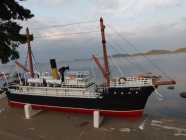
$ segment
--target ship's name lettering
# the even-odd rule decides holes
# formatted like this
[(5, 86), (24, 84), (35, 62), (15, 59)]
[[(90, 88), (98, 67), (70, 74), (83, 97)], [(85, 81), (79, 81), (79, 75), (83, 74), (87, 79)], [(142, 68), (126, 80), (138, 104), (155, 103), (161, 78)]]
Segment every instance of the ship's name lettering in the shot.
[(139, 91), (141, 89), (138, 87), (134, 88), (130, 88), (130, 91)]

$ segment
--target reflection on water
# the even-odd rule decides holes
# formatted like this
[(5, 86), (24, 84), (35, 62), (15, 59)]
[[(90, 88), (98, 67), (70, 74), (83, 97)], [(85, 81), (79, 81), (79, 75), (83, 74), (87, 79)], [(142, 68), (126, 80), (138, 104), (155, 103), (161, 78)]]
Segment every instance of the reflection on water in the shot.
[[(179, 94), (182, 91), (186, 90), (186, 54), (170, 54), (168, 55), (164, 55), (154, 56), (148, 57), (148, 61), (144, 57), (122, 58), (116, 58), (111, 61), (110, 62), (110, 67), (112, 75), (113, 76), (120, 76), (121, 74), (129, 76), (134, 74), (138, 74), (150, 72), (157, 74), (160, 74), (165, 78), (168, 78), (161, 74), (164, 73), (164, 72), (170, 77), (175, 79), (177, 82), (176, 88), (173, 90), (168, 90), (166, 86), (165, 87), (161, 87), (157, 90), (163, 95), (163, 100), (159, 100), (159, 98), (157, 94), (152, 94), (148, 101), (145, 109), (145, 113), (148, 114), (155, 116), (174, 117), (174, 118), (185, 119), (186, 117), (186, 99), (180, 97)], [(97, 81), (101, 81), (101, 77), (102, 77), (100, 72), (92, 61), (84, 61), (68, 62), (64, 62), (60, 61), (62, 62), (58, 62), (58, 68), (64, 64), (68, 64), (69, 65), (71, 70), (86, 70), (91, 71), (93, 76), (95, 77)], [(15, 71), (15, 66), (9, 65), (0, 65), (0, 71), (4, 71), (9, 72)], [(44, 64), (40, 64), (40, 66), (39, 71), (50, 71), (50, 67), (48, 62)], [(161, 71), (159, 71), (158, 67), (159, 69), (160, 67)]]

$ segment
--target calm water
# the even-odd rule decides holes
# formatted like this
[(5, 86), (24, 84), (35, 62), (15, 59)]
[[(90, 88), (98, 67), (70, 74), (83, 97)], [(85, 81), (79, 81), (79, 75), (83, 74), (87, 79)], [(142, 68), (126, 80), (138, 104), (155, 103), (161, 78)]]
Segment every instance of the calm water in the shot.
[[(122, 74), (125, 75), (129, 76), (134, 74), (138, 74), (150, 72), (158, 74), (161, 74), (164, 78), (164, 79), (168, 78), (163, 74), (165, 73), (170, 77), (175, 79), (177, 82), (177, 84), (174, 90), (170, 90), (165, 86), (158, 89), (159, 93), (164, 97), (160, 101), (160, 97), (156, 94), (152, 94), (148, 101), (145, 109), (145, 113), (151, 116), (169, 117), (179, 119), (186, 119), (186, 99), (179, 97), (179, 93), (183, 91), (186, 91), (186, 54), (172, 54), (170, 55), (164, 55), (154, 56), (148, 57), (148, 61), (147, 59), (143, 57), (123, 58), (116, 58), (112, 60), (110, 64), (112, 76), (118, 76)], [(91, 73), (95, 78), (98, 82), (100, 82), (102, 77), (100, 73), (95, 64), (91, 61), (64, 62), (60, 61), (59, 60), (58, 64), (58, 68), (64, 64), (68, 64), (69, 65), (71, 70), (86, 70), (91, 71)], [(0, 71), (4, 71), (11, 72), (15, 71), (15, 66), (13, 65), (0, 65)], [(48, 62), (44, 64), (40, 64), (38, 70), (41, 71), (50, 71), (50, 67)], [(161, 71), (159, 69), (160, 67)]]

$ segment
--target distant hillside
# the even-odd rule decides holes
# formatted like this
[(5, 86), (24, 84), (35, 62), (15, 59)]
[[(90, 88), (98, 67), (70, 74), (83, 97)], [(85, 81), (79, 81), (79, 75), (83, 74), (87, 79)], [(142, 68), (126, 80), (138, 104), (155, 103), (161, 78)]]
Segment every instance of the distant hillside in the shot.
[(166, 50), (153, 50), (143, 53), (143, 55), (154, 55), (165, 54), (172, 53), (172, 51)]
[(127, 57), (131, 55), (127, 54), (115, 54), (113, 55), (111, 56), (116, 58), (117, 57)]
[(186, 48), (179, 48), (174, 51), (176, 53), (181, 53), (186, 52)]
[(173, 51), (167, 50), (151, 50), (147, 52), (143, 53), (138, 53), (132, 54), (129, 56), (134, 56), (147, 55), (155, 55), (168, 54), (181, 53), (186, 53), (186, 48), (179, 48)]
[(128, 58), (128, 56), (132, 57), (146, 55), (160, 55), (167, 54), (182, 53), (186, 53), (186, 48), (179, 48), (173, 51), (167, 50), (152, 50), (142, 53), (127, 54), (120, 54), (116, 55), (118, 54), (113, 55), (113, 57), (119, 57), (117, 56), (123, 57), (121, 56), (126, 57), (127, 56)]
[[(168, 50), (152, 50), (142, 53), (136, 53), (132, 54), (122, 53), (124, 54), (121, 53), (115, 54), (111, 56), (108, 57), (112, 57), (114, 58), (123, 57), (132, 57), (146, 55), (160, 55), (167, 54), (182, 53), (186, 53), (186, 48), (179, 48), (177, 49), (172, 51)], [(92, 59), (88, 59), (84, 58), (86, 59), (75, 59), (75, 61), (85, 61), (90, 60)]]

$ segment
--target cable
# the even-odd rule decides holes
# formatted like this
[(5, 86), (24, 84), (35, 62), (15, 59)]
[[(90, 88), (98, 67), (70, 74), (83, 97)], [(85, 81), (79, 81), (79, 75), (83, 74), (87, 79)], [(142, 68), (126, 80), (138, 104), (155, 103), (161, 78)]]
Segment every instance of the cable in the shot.
[(32, 51), (32, 55), (35, 65), (36, 72), (38, 69), (39, 71), (39, 63), (37, 63), (36, 59)]
[[(145, 59), (151, 63), (154, 67), (155, 68), (159, 71), (166, 77), (169, 79), (174, 79), (172, 78), (165, 73), (165, 72), (161, 70), (159, 66), (152, 62), (153, 61), (144, 55), (142, 55)], [(138, 53), (139, 53), (138, 49), (136, 48), (134, 44), (133, 44), (127, 39), (121, 35), (118, 31), (114, 29), (116, 34), (120, 37), (120, 39), (124, 40), (126, 42)], [(109, 25), (108, 26), (111, 30), (111, 27)]]
[(112, 59), (110, 59), (113, 64), (114, 66), (115, 64), (115, 66), (118, 70), (120, 74), (120, 75), (124, 75), (123, 71), (121, 70), (119, 66), (118, 67), (116, 63), (115, 63), (113, 58), (111, 54), (110, 57)]
[(76, 35), (83, 34), (96, 33), (100, 31), (95, 30), (93, 31), (79, 32), (70, 33), (66, 33), (53, 35), (44, 35), (36, 36), (33, 38), (38, 38), (51, 37), (62, 37), (70, 35)]
[(93, 64), (91, 65), (91, 71), (93, 78), (94, 76), (93, 80), (96, 81), (96, 74), (94, 70), (94, 65), (93, 65), (95, 63), (93, 63), (93, 59), (91, 59), (91, 64), (92, 62)]
[(31, 28), (34, 29), (40, 29), (40, 30), (45, 29), (48, 28), (46, 29), (52, 28), (56, 28), (61, 27), (59, 28), (64, 27), (65, 27), (69, 26), (83, 24), (92, 23), (99, 22), (96, 20), (91, 20), (89, 21), (75, 22), (74, 23), (64, 24), (60, 24), (52, 25), (41, 27)]
[[(130, 58), (126, 56), (125, 58), (127, 59), (122, 59), (120, 58), (121, 61), (126, 60), (129, 64), (134, 65), (134, 63), (129, 59)], [(135, 65), (139, 65), (137, 67), (139, 71), (146, 71), (141, 65), (136, 62)], [(109, 44), (112, 48), (112, 49), (116, 51), (117, 53), (121, 53), (120, 52), (117, 48), (116, 46), (115, 48), (112, 44), (108, 43), (106, 44)], [(120, 49), (121, 49), (119, 46), (118, 46)], [(132, 57), (131, 56), (131, 58), (132, 58)]]
[(25, 65), (23, 66), (27, 67), (28, 59), (28, 50), (27, 53), (25, 61)]

